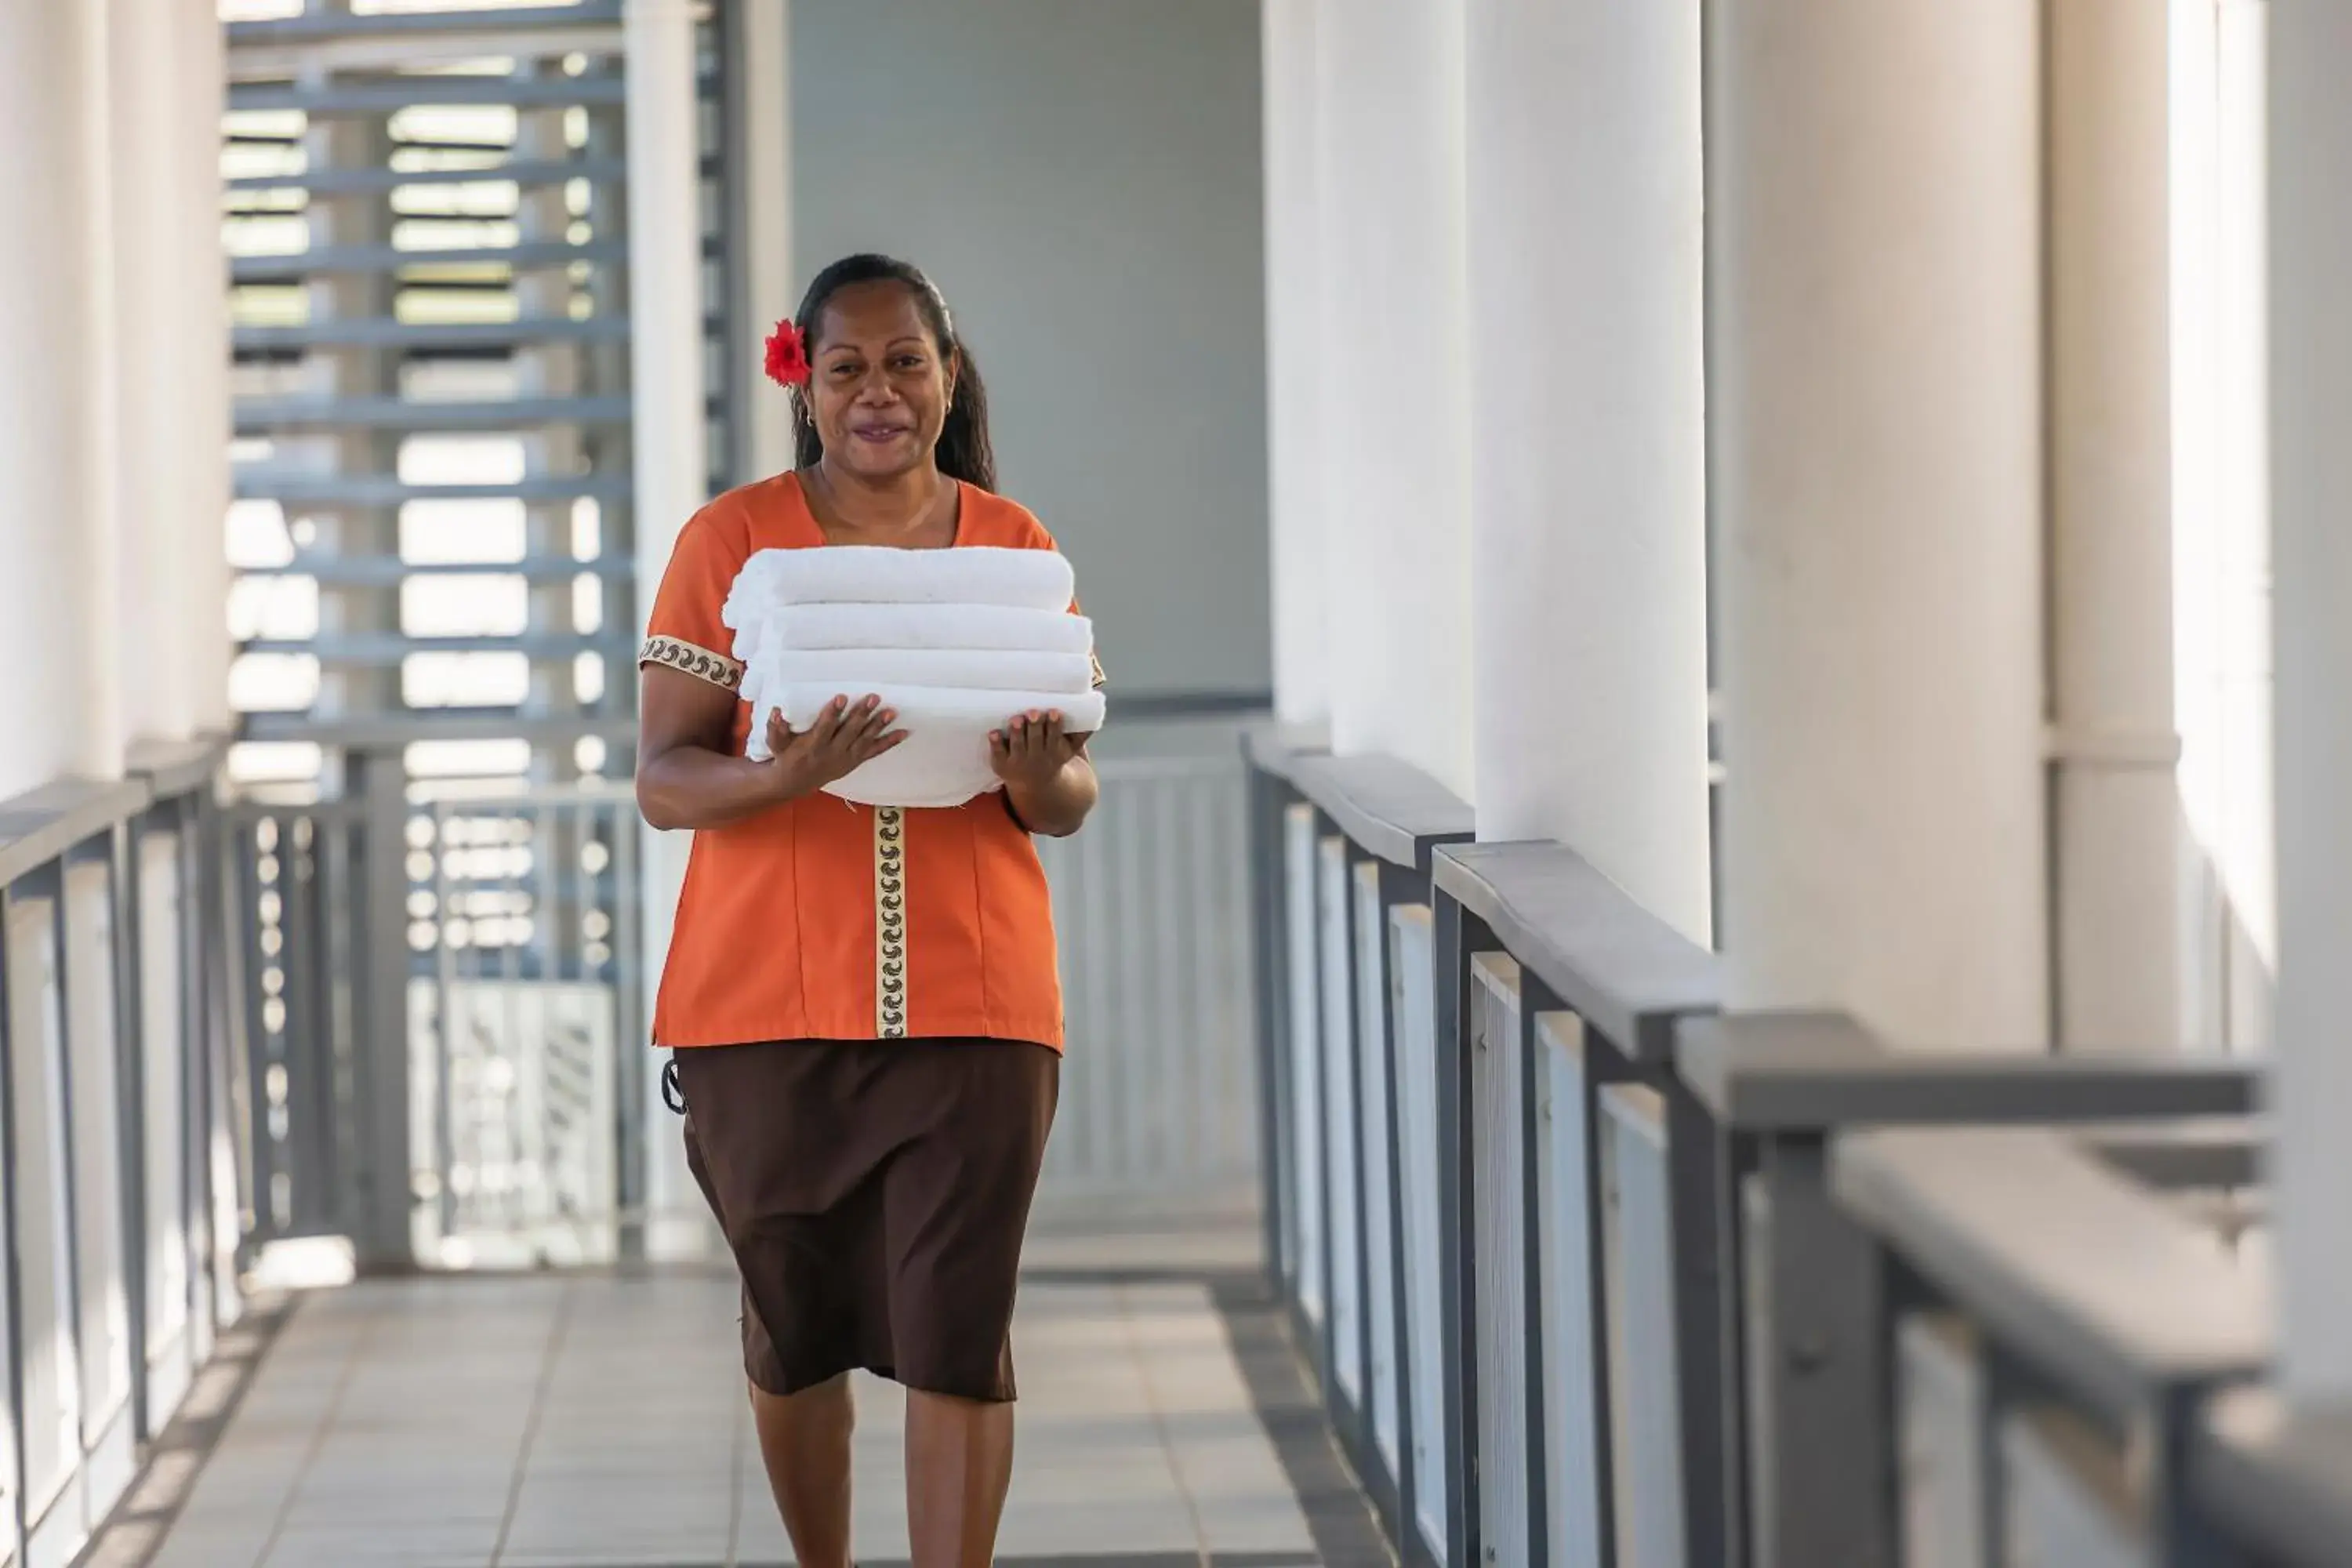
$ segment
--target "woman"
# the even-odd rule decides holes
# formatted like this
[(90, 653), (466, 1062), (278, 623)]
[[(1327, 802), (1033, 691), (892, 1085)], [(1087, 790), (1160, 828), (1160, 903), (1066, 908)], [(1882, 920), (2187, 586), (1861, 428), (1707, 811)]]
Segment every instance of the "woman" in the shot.
[(856, 256), (824, 271), (771, 350), (771, 374), (794, 384), (797, 470), (721, 495), (683, 529), (656, 601), (644, 653), (637, 797), (649, 824), (696, 832), (654, 1024), (686, 1104), (688, 1159), (728, 1238), (744, 1280), (743, 1344), (761, 1448), (787, 1531), (804, 1568), (848, 1564), (853, 1369), (864, 1368), (906, 1385), (909, 1529), (916, 1568), (985, 1568), (1010, 1478), (1014, 1388), (1008, 1341), (1021, 1241), (1056, 1099), (1062, 1023), (1048, 890), (1030, 835), (1075, 833), (1098, 795), (1084, 744), (1052, 711), (1011, 716), (991, 742), (1001, 789), (952, 810), (872, 809), (818, 792), (904, 738), (875, 699), (837, 702), (802, 731), (771, 721), (772, 761), (743, 756), (751, 721), (719, 612), (737, 573), (754, 550), (835, 545), (1054, 547), (1035, 518), (995, 494), (983, 387), (937, 289), (910, 265)]

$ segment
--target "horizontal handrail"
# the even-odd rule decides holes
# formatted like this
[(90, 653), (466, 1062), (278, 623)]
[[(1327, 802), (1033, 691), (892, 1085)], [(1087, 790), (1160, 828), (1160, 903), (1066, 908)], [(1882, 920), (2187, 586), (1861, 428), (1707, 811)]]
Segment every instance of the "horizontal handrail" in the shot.
[(1714, 954), (1688, 940), (1573, 851), (1551, 842), (1447, 847), (1437, 851), (1431, 868), (1435, 887), (1486, 925), (1503, 946), (1561, 1000), (1638, 1063), (1662, 1063), (1670, 1059), (1675, 1020), (1689, 1014), (1713, 1012), (1720, 1003), (1718, 963)]
[(2231, 1260), (2198, 1226), (2054, 1130), (2004, 1128), (1865, 1130), (1841, 1135), (1832, 1142), (1831, 1187), (1842, 1208), (2049, 1378), (2121, 1426), (2176, 1392), (2259, 1373), (2272, 1354), (2271, 1295), (2264, 1277)]
[(2253, 1110), (2260, 1089), (2260, 1071), (2249, 1063), (2156, 1055), (1969, 1055), (1895, 1051), (1843, 1014), (1790, 1012), (1693, 1018), (1676, 1029), (1675, 1065), (1680, 1078), (1724, 1126), (1750, 1131), (1818, 1130), (1874, 1122), (1943, 1123), (2116, 1120), (2244, 1114)]
[(1381, 755), (1344, 757), (1306, 754), (1294, 757), (1290, 777), (1293, 784), (1360, 848), (1381, 859), (1424, 874), (1430, 871), (1433, 853), (1440, 845), (1467, 841), (1474, 834), (1473, 810), (1434, 780), (1408, 764)]
[(215, 776), (226, 760), (228, 745), (227, 737), (215, 733), (204, 733), (184, 740), (152, 739), (134, 742), (128, 751), (128, 772), (146, 778), (157, 800), (185, 794), (206, 786)]
[(1329, 732), (1320, 726), (1298, 725), (1271, 721), (1252, 727), (1244, 733), (1244, 745), (1248, 760), (1261, 771), (1294, 786), (1296, 769), (1306, 760), (1329, 752)]
[(73, 777), (59, 779), (0, 803), (0, 885), (4, 885), (62, 856), (80, 843), (137, 815), (156, 798), (151, 781), (135, 776), (109, 781)]

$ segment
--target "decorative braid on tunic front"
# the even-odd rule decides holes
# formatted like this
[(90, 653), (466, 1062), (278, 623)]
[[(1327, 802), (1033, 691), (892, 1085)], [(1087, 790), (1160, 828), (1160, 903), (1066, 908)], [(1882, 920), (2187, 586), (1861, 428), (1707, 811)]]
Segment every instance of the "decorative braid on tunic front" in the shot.
[(904, 812), (899, 807), (878, 807), (875, 812), (877, 946), (877, 1035), (885, 1039), (907, 1037), (908, 1029), (908, 972), (905, 861)]

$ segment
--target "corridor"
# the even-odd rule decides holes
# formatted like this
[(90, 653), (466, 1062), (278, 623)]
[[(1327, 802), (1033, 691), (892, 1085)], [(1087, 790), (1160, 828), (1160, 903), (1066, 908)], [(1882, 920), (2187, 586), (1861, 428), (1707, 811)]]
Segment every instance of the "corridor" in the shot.
[[(92, 1568), (151, 1562), (157, 1568), (765, 1568), (793, 1561), (757, 1460), (734, 1348), (733, 1281), (713, 1271), (371, 1281), (272, 1307), (210, 1447), (160, 1468), (95, 1551)], [(1020, 1459), (999, 1561), (1010, 1568), (1372, 1568), (1389, 1562), (1322, 1429), (1265, 1292), (1247, 1276), (1067, 1268), (1039, 1272), (1026, 1286), (1015, 1340), (1024, 1394)], [(860, 1386), (856, 1544), (866, 1568), (895, 1568), (906, 1560), (898, 1397), (872, 1382)], [(176, 1469), (184, 1496), (164, 1489)]]
[[(739, 1366), (737, 1286), (648, 1047), (985, 1037), (1066, 1046), (1034, 1201), (995, 1205), (997, 1280), (1020, 1258), (1018, 1453), (1003, 1568), (2352, 1568), (2352, 4), (2320, 0), (0, 0), (0, 1568), (784, 1568)], [(837, 647), (839, 595), (779, 609), (801, 647), (727, 615), (758, 542), (743, 494), (800, 498), (773, 540), (982, 544), (1019, 502), (1069, 567), (1036, 604), (903, 600), (887, 647)], [(851, 774), (744, 760), (782, 649), (963, 714), (971, 792), (812, 802)], [(1108, 712), (1079, 761), (977, 772), (1009, 664)], [(861, 1568), (908, 1568), (898, 1395), (864, 1384), (857, 1449)], [(703, 776), (747, 793), (663, 810), (664, 681), (704, 681)], [(919, 327), (866, 332), (811, 281), (876, 248)], [(748, 894), (672, 942), (690, 856), (695, 888)], [(691, 1027), (661, 986), (757, 999)], [(846, 428), (845, 397), (930, 411)], [(744, 1116), (761, 1158), (807, 1146)]]

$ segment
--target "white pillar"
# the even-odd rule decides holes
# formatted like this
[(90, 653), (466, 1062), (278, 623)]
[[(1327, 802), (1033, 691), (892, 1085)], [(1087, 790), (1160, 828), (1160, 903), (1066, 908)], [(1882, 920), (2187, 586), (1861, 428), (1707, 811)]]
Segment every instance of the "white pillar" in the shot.
[(2184, 1043), (2177, 966), (2182, 900), (2173, 674), (2169, 234), (2168, 13), (2146, 0), (2071, 0), (2048, 10), (2049, 80), (2052, 672), (2058, 1041), (2067, 1047), (2155, 1048)]
[(1733, 0), (1714, 8), (1708, 62), (1718, 593), (1726, 784), (1722, 927), (1734, 1005), (1838, 1005), (1899, 1044), (1983, 1049), (2037, 1045), (2048, 1033), (2042, 731), (2039, 5), (2024, 0)]
[[(121, 631), (117, 650), (122, 729), (129, 738), (184, 739), (217, 722), (220, 696), (204, 689), (205, 681), (225, 679), (224, 576), (218, 473), (205, 469), (202, 449), (226, 443), (226, 394), (220, 321), (226, 305), (213, 258), (219, 254), (219, 47), (204, 52), (200, 34), (215, 31), (207, 10), (168, 0), (111, 0), (109, 36), (111, 146), (111, 391), (109, 436), (121, 526), (110, 620)], [(195, 86), (199, 69), (210, 77), (209, 98)]]
[[(743, 0), (730, 16), (743, 89), (737, 146), (743, 162), (740, 247), (746, 283), (746, 330), (762, 334), (797, 307), (801, 285), (792, 246), (792, 187), (790, 6), (784, 0)], [(791, 399), (764, 377), (755, 342), (740, 345), (748, 373), (740, 416), (751, 473), (768, 476), (793, 468)]]
[(100, 498), (91, 414), (96, 395), (87, 333), (98, 306), (89, 242), (93, 221), (91, 179), (88, 8), (44, 0), (0, 0), (0, 145), (16, 153), (0, 160), (0, 209), (20, 216), (17, 237), (0, 263), (0, 801), (96, 763), (100, 689), (87, 653), (98, 633), (89, 539)]
[(230, 347), (227, 268), (221, 244), (223, 193), (221, 145), (226, 80), (226, 41), (215, 6), (166, 5), (174, 37), (177, 175), (173, 223), (184, 259), (176, 269), (174, 342), (184, 399), (173, 441), (182, 488), (176, 510), (176, 580), (182, 601), (183, 658), (176, 672), (184, 690), (182, 707), (192, 732), (226, 734), (234, 728), (227, 687), (233, 652), (226, 614), (232, 581), (225, 547), (225, 523), (232, 494)]
[[(708, 436), (706, 424), (695, 12), (691, 0), (631, 0), (625, 13), (631, 336), (633, 502), (640, 635), (680, 527), (708, 499)], [(701, 1236), (700, 1203), (685, 1166), (674, 1123), (656, 1096), (645, 1108), (650, 1153), (646, 1198), (656, 1221), (648, 1238), (656, 1256), (692, 1247)], [(647, 829), (644, 839), (645, 971), (648, 998), (664, 965), (691, 837)]]
[(1538, 0), (1469, 0), (1468, 259), (1471, 301), (1474, 651), (1478, 832), (1488, 840), (1555, 837), (1578, 850), (1649, 908), (1702, 943), (1711, 926), (1706, 734), (1700, 17), (1696, 5), (1555, 5)]
[(1332, 743), (1339, 752), (1386, 752), (1421, 768), (1465, 800), (1472, 800), (1466, 316), (1464, 242), (1463, 0), (1327, 0), (1316, 13), (1318, 174), (1320, 205), (1323, 521), (1328, 593)]
[(2346, 503), (2352, 486), (2352, 191), (2342, 173), (2352, 155), (2352, 101), (2344, 91), (2343, 63), (2352, 58), (2352, 12), (2336, 0), (2271, 0), (2270, 17), (2271, 446), (2275, 562), (2278, 715), (2279, 956), (2276, 1061), (2272, 1087), (2283, 1323), (2282, 1380), (2296, 1403), (2352, 1399), (2352, 1137), (2351, 967), (2345, 951), (2352, 931), (2352, 524)]
[(1317, 42), (1318, 0), (1265, 0), (1262, 9), (1262, 62), (1265, 295), (1274, 685), (1277, 714), (1287, 723), (1326, 722), (1330, 716), (1329, 563), (1325, 534), (1329, 472), (1322, 436), (1327, 373), (1320, 355), (1324, 292), (1333, 282), (1322, 266), (1318, 145)]

